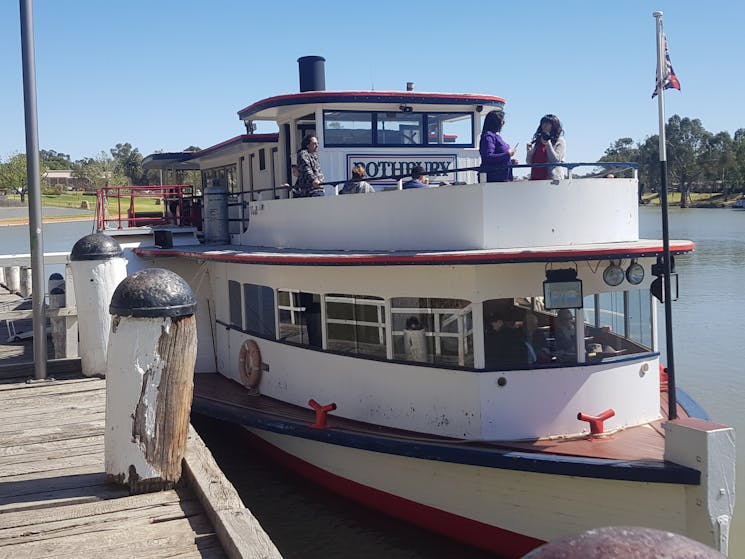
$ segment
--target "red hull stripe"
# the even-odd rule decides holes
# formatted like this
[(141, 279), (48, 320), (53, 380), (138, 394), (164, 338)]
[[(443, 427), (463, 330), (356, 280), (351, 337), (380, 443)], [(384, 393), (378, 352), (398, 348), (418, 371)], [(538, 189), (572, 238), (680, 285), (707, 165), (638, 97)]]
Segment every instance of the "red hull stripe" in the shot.
[[(351, 266), (368, 265), (455, 265), (539, 262), (561, 262), (566, 261), (659, 256), (664, 252), (661, 246), (619, 247), (595, 249), (578, 249), (508, 252), (485, 251), (471, 252), (455, 252), (383, 254), (332, 254), (268, 253), (221, 250), (217, 247), (212, 247), (210, 251), (196, 251), (172, 249), (138, 248), (134, 251), (138, 256), (151, 257), (174, 256), (193, 259), (252, 264)], [(673, 254), (679, 254), (692, 251), (696, 245), (691, 242), (680, 242), (670, 247)]]
[(327, 488), (334, 492), (392, 516), (404, 520), (462, 542), (494, 553), (501, 557), (517, 559), (546, 542), (541, 540), (506, 530), (440, 510), (381, 491), (338, 476), (311, 464), (276, 447), (246, 429), (246, 435), (250, 442), (273, 459), (299, 475)]

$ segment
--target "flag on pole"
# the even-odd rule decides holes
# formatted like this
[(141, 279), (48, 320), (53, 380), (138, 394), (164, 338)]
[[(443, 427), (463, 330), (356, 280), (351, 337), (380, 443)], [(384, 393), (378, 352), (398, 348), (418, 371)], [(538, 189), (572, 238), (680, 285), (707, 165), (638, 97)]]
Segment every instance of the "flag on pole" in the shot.
[[(679, 90), (681, 89), (679, 81), (675, 74), (671, 64), (666, 38), (663, 33), (665, 64), (662, 75), (662, 89), (669, 89), (673, 88)], [(652, 95), (652, 99), (657, 95), (660, 90), (659, 75), (659, 60), (658, 63), (658, 69), (655, 89)]]

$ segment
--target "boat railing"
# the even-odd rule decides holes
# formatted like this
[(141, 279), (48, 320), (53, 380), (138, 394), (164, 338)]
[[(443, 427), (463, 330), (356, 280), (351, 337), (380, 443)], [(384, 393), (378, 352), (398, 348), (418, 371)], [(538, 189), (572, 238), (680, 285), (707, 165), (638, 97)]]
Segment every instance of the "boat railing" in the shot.
[[(189, 185), (145, 185), (141, 186), (113, 186), (100, 188), (96, 192), (96, 227), (98, 231), (160, 225), (184, 225), (201, 226), (201, 210), (199, 198), (194, 195), (194, 188)], [(154, 200), (154, 203), (143, 203), (142, 200)]]
[[(567, 169), (567, 178), (615, 178), (627, 173), (634, 179), (638, 179), (638, 164), (634, 162), (581, 162), (573, 163), (566, 162), (558, 164), (552, 163), (539, 164), (510, 164), (502, 166), (491, 166), (489, 170), (509, 169), (561, 167)], [(349, 182), (360, 182), (390, 183), (384, 190), (403, 190), (403, 182), (412, 176), (408, 174), (392, 174), (383, 176), (327, 181), (319, 185), (325, 189), (325, 195), (339, 195), (341, 186)], [(287, 198), (292, 197), (292, 187), (287, 185), (247, 190), (241, 190), (235, 193), (240, 198), (251, 197), (251, 201), (263, 201), (266, 192), (272, 192), (272, 199)], [(449, 169), (445, 172), (425, 173), (425, 176), (434, 178), (451, 176), (458, 173), (473, 172), (480, 173), (479, 182), (486, 182), (486, 170), (482, 165), (476, 166), (453, 168)], [(582, 175), (577, 174), (576, 169), (583, 167), (594, 169), (590, 172)], [(467, 183), (443, 181), (444, 185), (462, 185)], [(228, 204), (232, 206), (244, 206), (244, 200)], [(288, 195), (283, 197), (276, 194), (282, 191), (287, 191)]]

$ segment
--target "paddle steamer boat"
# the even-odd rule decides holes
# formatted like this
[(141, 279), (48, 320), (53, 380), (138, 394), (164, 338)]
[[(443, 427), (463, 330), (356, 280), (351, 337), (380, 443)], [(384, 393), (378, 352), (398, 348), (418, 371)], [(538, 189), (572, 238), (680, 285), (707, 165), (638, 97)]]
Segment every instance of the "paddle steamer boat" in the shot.
[[(133, 252), (133, 265), (172, 269), (188, 281), (196, 295), (199, 344), (193, 410), (244, 426), (251, 442), (298, 473), (369, 506), (506, 557), (518, 557), (546, 541), (603, 525), (636, 525), (678, 532), (725, 551), (734, 503), (734, 436), (731, 428), (710, 422), (694, 401), (676, 389), (677, 419), (668, 420), (668, 394), (660, 357), (654, 290), (659, 295), (662, 241), (639, 239), (636, 172), (606, 171), (567, 164), (566, 179), (487, 184), (478, 172), (481, 117), (505, 102), (493, 95), (358, 91), (326, 91), (322, 57), (300, 58), (300, 92), (263, 99), (238, 112), (248, 132), (200, 152), (150, 155), (145, 164), (162, 170), (200, 169), (203, 177), (203, 238), (197, 241), (194, 227), (155, 227), (154, 243), (141, 242)], [(326, 183), (324, 197), (292, 198), (287, 185), (302, 136), (317, 135)], [(365, 166), (376, 193), (338, 195), (339, 185), (357, 163)], [(400, 189), (400, 182), (415, 164), (426, 167), (431, 188)], [(100, 230), (136, 229), (141, 223), (118, 224), (101, 214)], [(690, 240), (673, 240), (669, 251), (677, 256), (695, 249)], [(276, 121), (278, 133), (253, 134), (258, 120)], [(560, 321), (570, 325), (571, 346), (562, 345)], [(176, 221), (186, 202), (177, 196)]]

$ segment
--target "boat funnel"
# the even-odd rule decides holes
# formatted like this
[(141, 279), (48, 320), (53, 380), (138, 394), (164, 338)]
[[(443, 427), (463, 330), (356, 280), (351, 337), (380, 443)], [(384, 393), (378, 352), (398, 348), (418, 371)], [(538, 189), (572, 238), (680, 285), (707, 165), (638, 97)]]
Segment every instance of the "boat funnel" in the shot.
[(313, 91), (325, 91), (325, 58), (318, 56), (305, 56), (298, 59), (299, 71), (299, 84), (300, 92)]

